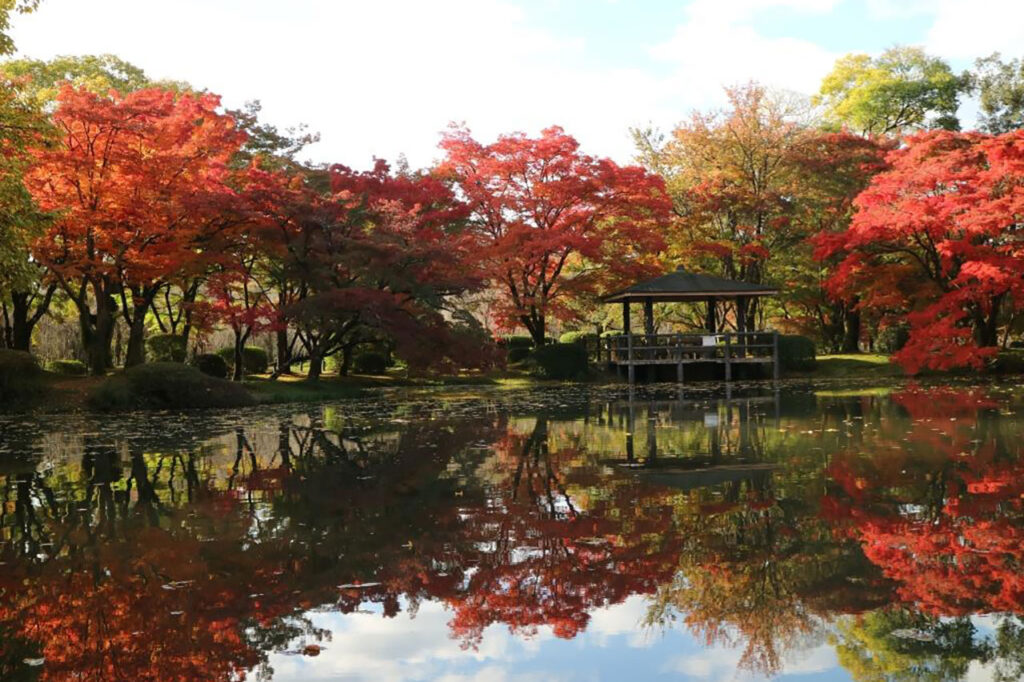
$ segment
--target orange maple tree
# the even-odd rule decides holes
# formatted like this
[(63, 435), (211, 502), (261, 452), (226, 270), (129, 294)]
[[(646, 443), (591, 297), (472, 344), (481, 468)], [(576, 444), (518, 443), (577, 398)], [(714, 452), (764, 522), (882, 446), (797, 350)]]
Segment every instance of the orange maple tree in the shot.
[(110, 346), (116, 315), (121, 314), (130, 329), (126, 364), (136, 364), (144, 360), (145, 318), (155, 295), (168, 280), (215, 252), (210, 240), (233, 219), (224, 204), (231, 199), (227, 163), (246, 139), (230, 117), (218, 113), (219, 99), (212, 95), (181, 94), (156, 88), (106, 96), (64, 85), (51, 120), (58, 131), (59, 143), (35, 151), (35, 162), (26, 175), (26, 184), (41, 207), (58, 215), (50, 230), (35, 243), (34, 255), (50, 272), (77, 308), (91, 372), (102, 373), (110, 366)]

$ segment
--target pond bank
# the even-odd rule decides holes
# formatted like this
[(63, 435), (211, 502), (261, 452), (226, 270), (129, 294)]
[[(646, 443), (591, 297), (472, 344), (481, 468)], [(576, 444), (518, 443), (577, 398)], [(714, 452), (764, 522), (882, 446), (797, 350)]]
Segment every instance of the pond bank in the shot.
[[(400, 374), (335, 376), (328, 374), (314, 383), (296, 375), (285, 375), (273, 381), (266, 375), (250, 377), (240, 384), (206, 377), (182, 365), (168, 367), (170, 374), (150, 371), (154, 365), (145, 365), (126, 372), (119, 372), (106, 377), (71, 377), (45, 372), (40, 374), (30, 395), (0, 404), (0, 413), (33, 413), (56, 414), (91, 411), (125, 412), (152, 409), (170, 409), (236, 407), (255, 405), (316, 403), (355, 398), (368, 389), (399, 387), (424, 388), (455, 386), (514, 388), (563, 383), (538, 379), (515, 369), (500, 373), (453, 376), (409, 377)], [(814, 371), (786, 373), (789, 379), (818, 381), (873, 380), (888, 381), (904, 377), (899, 367), (889, 362), (888, 356), (877, 354), (846, 354), (817, 357)], [(567, 383), (612, 384), (621, 382), (613, 374), (595, 374), (589, 381)], [(1000, 364), (1001, 372), (974, 376), (992, 376), (1010, 373), (1017, 368), (1013, 358)], [(929, 378), (963, 378), (968, 375), (961, 373), (928, 374)]]

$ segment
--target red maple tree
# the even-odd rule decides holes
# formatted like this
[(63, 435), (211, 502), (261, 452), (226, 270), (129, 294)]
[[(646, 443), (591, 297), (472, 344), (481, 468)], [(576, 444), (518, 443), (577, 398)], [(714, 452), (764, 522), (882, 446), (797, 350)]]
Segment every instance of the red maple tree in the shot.
[(817, 255), (821, 258), (842, 257), (829, 285), (838, 297), (861, 296), (860, 307), (907, 318), (910, 324), (910, 341), (894, 358), (911, 373), (927, 368), (978, 367), (996, 352), (998, 316), (1005, 307), (1019, 308), (1024, 301), (1024, 280), (1020, 277), (1024, 262), (1018, 234), (1024, 209), (1024, 131), (998, 135), (936, 131), (913, 136), (886, 157), (891, 169), (877, 175), (856, 201), (858, 210), (848, 230), (837, 234), (824, 233), (819, 237)]
[(558, 127), (550, 127), (534, 139), (521, 134), (505, 135), (488, 145), (477, 142), (465, 128), (456, 128), (445, 135), (440, 147), (448, 154), (438, 169), (439, 174), (452, 180), (471, 211), (470, 226), (476, 238), (476, 253), (499, 297), (494, 313), (501, 328), (526, 327), (536, 344), (544, 344), (547, 317), (571, 318), (574, 314), (571, 304), (580, 297), (657, 272), (656, 256), (664, 247), (662, 231), (668, 222), (671, 208), (662, 179), (636, 166), (622, 167), (607, 159), (599, 159), (581, 153), (577, 141)]

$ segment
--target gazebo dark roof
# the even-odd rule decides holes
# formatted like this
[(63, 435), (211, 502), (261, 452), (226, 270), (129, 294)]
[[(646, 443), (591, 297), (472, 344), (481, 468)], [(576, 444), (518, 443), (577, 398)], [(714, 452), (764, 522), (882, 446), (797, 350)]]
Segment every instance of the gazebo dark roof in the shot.
[(779, 291), (773, 287), (728, 279), (712, 275), (689, 272), (680, 268), (675, 271), (655, 278), (640, 282), (632, 286), (605, 296), (601, 301), (608, 303), (627, 301), (641, 301), (648, 298), (663, 302), (670, 301), (682, 301), (696, 299), (746, 297), (775, 295)]

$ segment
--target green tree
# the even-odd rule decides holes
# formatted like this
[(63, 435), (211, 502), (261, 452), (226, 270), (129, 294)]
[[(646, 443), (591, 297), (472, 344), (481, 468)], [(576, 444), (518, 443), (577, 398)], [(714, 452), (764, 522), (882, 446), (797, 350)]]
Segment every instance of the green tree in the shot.
[(9, 34), (11, 13), (28, 13), (34, 11), (38, 6), (41, 0), (0, 0), (0, 54), (10, 54), (14, 52), (15, 47), (12, 39)]
[(0, 346), (28, 351), (33, 327), (47, 311), (54, 292), (54, 287), (41, 285), (43, 272), (29, 254), (31, 242), (42, 232), (48, 217), (37, 209), (22, 182), (22, 174), (29, 160), (28, 149), (48, 134), (49, 127), (44, 117), (34, 105), (20, 97), (10, 83), (0, 83)]
[(921, 48), (899, 46), (891, 48), (875, 58), (865, 54), (850, 54), (839, 59), (824, 80), (814, 102), (823, 106), (826, 118), (835, 125), (844, 126), (865, 135), (900, 134), (906, 131), (929, 128), (960, 129), (956, 114), (961, 94), (968, 88), (969, 78), (955, 74), (945, 60), (927, 55)]
[(23, 59), (10, 60), (0, 64), (0, 74), (18, 83), (19, 89), (45, 107), (53, 105), (63, 83), (69, 82), (78, 89), (82, 88), (97, 94), (105, 95), (112, 89), (123, 95), (136, 90), (151, 87), (181, 91), (192, 91), (192, 86), (180, 81), (162, 81), (149, 78), (143, 69), (114, 55), (59, 56), (51, 60)]
[(978, 95), (980, 108), (980, 127), (987, 132), (998, 134), (1024, 128), (1024, 59), (1012, 59), (1003, 63), (999, 52), (975, 61), (975, 70), (971, 75), (971, 86)]

